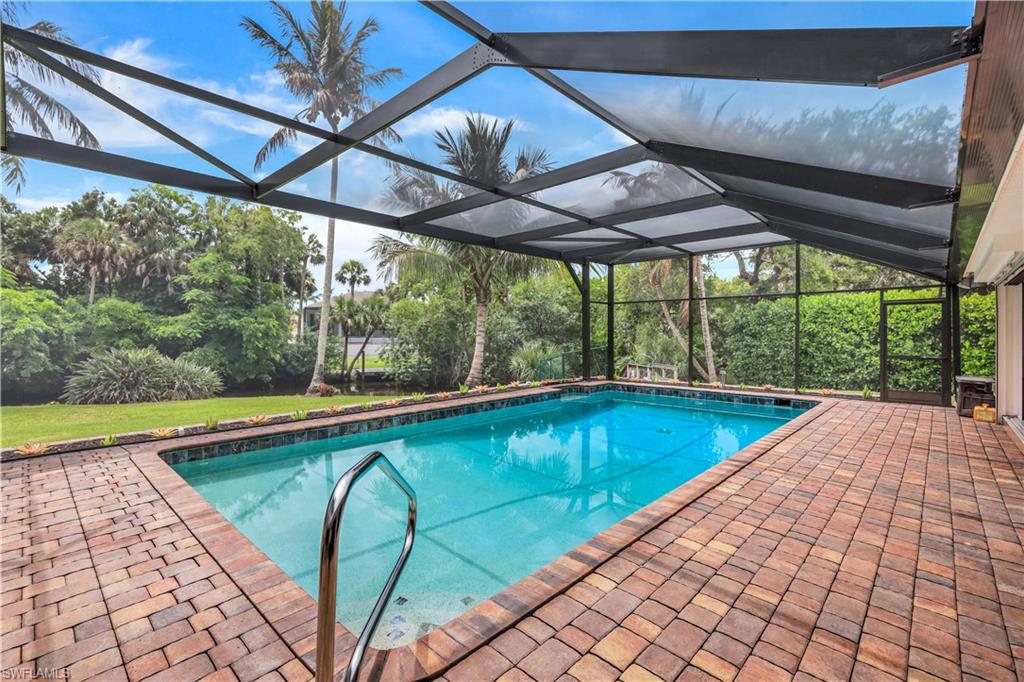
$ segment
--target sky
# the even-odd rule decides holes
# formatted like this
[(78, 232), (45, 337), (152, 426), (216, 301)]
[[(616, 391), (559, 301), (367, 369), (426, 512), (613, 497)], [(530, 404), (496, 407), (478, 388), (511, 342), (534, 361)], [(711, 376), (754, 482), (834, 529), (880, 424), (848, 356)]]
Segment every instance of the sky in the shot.
[[(270, 28), (277, 27), (268, 3), (238, 2), (36, 2), (27, 4), (18, 22), (24, 27), (41, 18), (58, 23), (79, 46), (277, 112), (293, 115), (303, 107), (286, 91), (269, 54), (250, 39), (239, 23), (247, 16)], [(974, 3), (956, 2), (822, 2), (455, 2), (458, 7), (494, 31), (812, 28), (954, 25), (969, 25)], [(516, 124), (513, 146), (546, 147), (558, 167), (630, 144), (631, 140), (520, 69), (492, 67), (394, 126), (403, 139), (393, 150), (438, 165), (440, 158), (431, 140), (434, 130), (457, 127), (469, 111)], [(252, 168), (255, 155), (275, 126), (105, 72), (100, 73), (102, 85), (251, 177), (258, 178), (312, 147), (317, 140), (301, 136), (259, 170)], [(376, 68), (400, 68), (403, 74), (372, 93), (379, 102), (387, 99), (472, 45), (472, 39), (417, 2), (349, 2), (349, 14), (355, 24), (374, 17), (381, 30), (368, 41), (368, 62)], [(963, 98), (963, 67), (881, 90), (854, 87), (700, 81), (712, 103), (727, 99), (734, 115), (770, 110), (774, 115), (843, 103), (860, 106), (889, 101), (904, 107), (945, 102), (958, 111)], [(222, 176), (218, 169), (72, 85), (50, 88), (88, 124), (105, 151)], [(658, 114), (660, 130), (687, 132), (686, 123), (662, 95), (692, 84), (686, 79), (643, 78), (626, 81), (619, 75), (562, 73), (563, 77), (595, 98), (624, 108), (623, 114)], [(26, 187), (17, 197), (8, 187), (3, 192), (25, 210), (68, 203), (94, 187), (120, 199), (145, 183), (29, 160)], [(372, 155), (351, 151), (341, 157), (339, 202), (394, 214), (379, 198), (388, 170)], [(378, 229), (341, 221), (337, 226), (335, 263), (355, 258), (373, 267), (366, 250)], [(324, 199), (329, 198), (327, 165), (291, 182), (284, 190)], [(303, 226), (325, 240), (326, 218), (304, 214)], [(308, 4), (296, 1), (287, 5), (300, 19), (308, 16)], [(699, 124), (689, 134), (700, 134)]]

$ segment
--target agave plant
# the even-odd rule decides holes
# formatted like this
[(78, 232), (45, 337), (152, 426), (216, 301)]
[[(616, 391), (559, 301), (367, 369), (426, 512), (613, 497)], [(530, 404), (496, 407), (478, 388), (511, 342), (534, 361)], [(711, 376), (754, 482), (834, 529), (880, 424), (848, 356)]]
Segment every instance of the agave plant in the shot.
[(246, 423), (250, 426), (259, 426), (269, 424), (271, 420), (269, 416), (265, 415), (254, 415), (246, 418)]
[(34, 456), (46, 454), (50, 450), (50, 446), (42, 443), (29, 442), (19, 447), (15, 451), (15, 453), (20, 456)]
[(104, 437), (98, 444), (102, 447), (111, 447), (118, 444), (118, 439), (115, 435), (111, 434)]
[(337, 415), (345, 411), (346, 407), (341, 405), (330, 405), (325, 408), (327, 413), (333, 415)]
[(301, 421), (307, 419), (308, 415), (308, 410), (297, 410), (290, 414), (290, 419), (293, 421)]
[(178, 430), (174, 428), (158, 428), (148, 432), (148, 436), (158, 439), (166, 439), (178, 435)]
[(211, 417), (206, 420), (205, 424), (205, 428), (209, 431), (215, 431), (219, 429), (219, 421)]

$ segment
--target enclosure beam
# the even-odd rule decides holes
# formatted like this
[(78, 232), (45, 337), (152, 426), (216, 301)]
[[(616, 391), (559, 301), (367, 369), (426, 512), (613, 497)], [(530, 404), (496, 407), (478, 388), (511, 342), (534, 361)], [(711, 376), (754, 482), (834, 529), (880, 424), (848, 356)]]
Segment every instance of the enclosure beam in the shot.
[(326, 141), (281, 167), (256, 184), (256, 198), (262, 197), (336, 157), (356, 144), (364, 141), (427, 104), (493, 65), (506, 62), (504, 57), (485, 45), (478, 43), (385, 102), (348, 126), (338, 134), (342, 143)]
[(878, 203), (907, 208), (949, 203), (955, 200), (954, 188), (909, 180), (879, 176), (800, 163), (653, 140), (648, 147), (664, 161), (693, 168), (701, 172), (718, 173), (767, 182)]
[[(584, 230), (611, 224), (620, 225), (649, 218), (665, 216), (724, 204), (724, 199), (717, 193), (709, 193), (704, 195), (646, 207), (624, 211), (595, 218), (590, 222), (573, 222), (521, 232), (496, 239), (499, 246), (510, 244), (546, 239), (550, 237), (561, 236)], [(642, 239), (638, 234), (633, 236)]]
[(49, 69), (62, 78), (74, 84), (171, 141), (245, 184), (251, 187), (255, 185), (252, 179), (186, 138), (107, 90), (94, 81), (84, 76), (71, 67), (50, 55), (30, 45), (15, 44), (16, 48), (26, 55)]
[[(754, 222), (748, 224), (681, 233), (658, 238), (658, 242), (662, 244), (673, 244), (685, 248), (687, 244), (711, 240), (767, 232), (766, 224), (759, 222)], [(591, 247), (563, 253), (566, 258), (590, 257), (620, 253), (641, 248), (660, 245), (651, 238), (642, 238), (629, 241), (596, 247)]]
[[(233, 180), (204, 174), (28, 135), (7, 132), (7, 152), (13, 155), (148, 182), (166, 185), (241, 201), (248, 201), (276, 208), (301, 212), (378, 227), (403, 231), (480, 246), (494, 247), (494, 239), (485, 236), (462, 232), (431, 224), (409, 227), (400, 227), (396, 218), (372, 211), (300, 195), (279, 191), (260, 199), (253, 199), (250, 186)], [(536, 256), (557, 259), (559, 253), (523, 244), (505, 247), (505, 250)]]
[(802, 243), (851, 256), (863, 260), (916, 273), (929, 278), (944, 281), (946, 271), (945, 262), (931, 259), (913, 251), (901, 250), (896, 247), (884, 247), (846, 235), (824, 230), (769, 220), (768, 230)]
[(583, 263), (582, 274), (582, 294), (581, 298), (582, 306), (582, 349), (583, 353), (582, 374), (584, 380), (588, 380), (592, 377), (591, 358), (591, 322), (590, 299), (590, 274), (591, 266), (590, 261), (585, 259)]
[(942, 65), (951, 66), (962, 58), (960, 42), (964, 26), (930, 27), (827, 29), (577, 32), (491, 33), (488, 41), (521, 67), (683, 77), (875, 86), (885, 77), (927, 63), (935, 69)]
[(723, 194), (726, 204), (748, 211), (772, 217), (783, 221), (818, 227), (884, 244), (889, 244), (915, 250), (945, 248), (949, 246), (948, 237), (890, 225), (885, 225), (843, 215), (762, 198), (757, 196), (728, 191)]
[(475, 193), (453, 201), (419, 211), (404, 218), (411, 222), (426, 222), (499, 202), (509, 198), (518, 198), (545, 189), (632, 164), (644, 159), (649, 152), (641, 145), (633, 145), (628, 147), (594, 157), (518, 181), (490, 188), (487, 193)]
[(615, 336), (614, 332), (615, 316), (615, 298), (614, 265), (610, 263), (607, 267), (607, 291), (606, 296), (607, 312), (606, 327), (607, 325), (606, 340), (606, 370), (605, 374), (607, 379), (611, 380), (615, 379)]

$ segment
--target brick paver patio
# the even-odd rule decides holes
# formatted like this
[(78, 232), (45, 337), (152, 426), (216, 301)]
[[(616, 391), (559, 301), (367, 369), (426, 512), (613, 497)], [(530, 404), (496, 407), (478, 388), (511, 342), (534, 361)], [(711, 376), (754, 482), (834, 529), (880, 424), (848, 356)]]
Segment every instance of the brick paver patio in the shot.
[[(501, 680), (616, 680), (933, 679), (1024, 680), (1024, 456), (1003, 427), (976, 424), (947, 409), (837, 401), (812, 420), (596, 568), (593, 572), (443, 673), (450, 682)], [(289, 580), (268, 582), (213, 557), (204, 538), (228, 532), (220, 518), (178, 515), (125, 447), (41, 458), (3, 464), (2, 667), (65, 673), (72, 680), (308, 679), (310, 621)], [(292, 611), (301, 633), (281, 630)], [(386, 678), (370, 661), (364, 670)]]

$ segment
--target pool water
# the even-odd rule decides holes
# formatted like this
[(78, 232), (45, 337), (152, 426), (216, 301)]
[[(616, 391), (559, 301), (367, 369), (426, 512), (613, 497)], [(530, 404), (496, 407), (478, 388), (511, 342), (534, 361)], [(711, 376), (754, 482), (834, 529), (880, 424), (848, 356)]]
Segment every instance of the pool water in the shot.
[[(408, 643), (457, 616), (699, 474), (801, 413), (800, 409), (604, 391), (347, 436), (177, 464), (174, 469), (257, 546), (315, 598), (317, 591), (320, 535), (326, 503), (337, 479), (368, 452), (381, 450), (416, 490), (418, 498), (418, 527), (414, 548), (372, 644), (383, 649)], [(406, 500), (396, 486), (375, 468), (356, 484), (345, 511), (341, 534), (338, 599), (339, 621), (358, 634), (399, 553), (405, 526)]]

